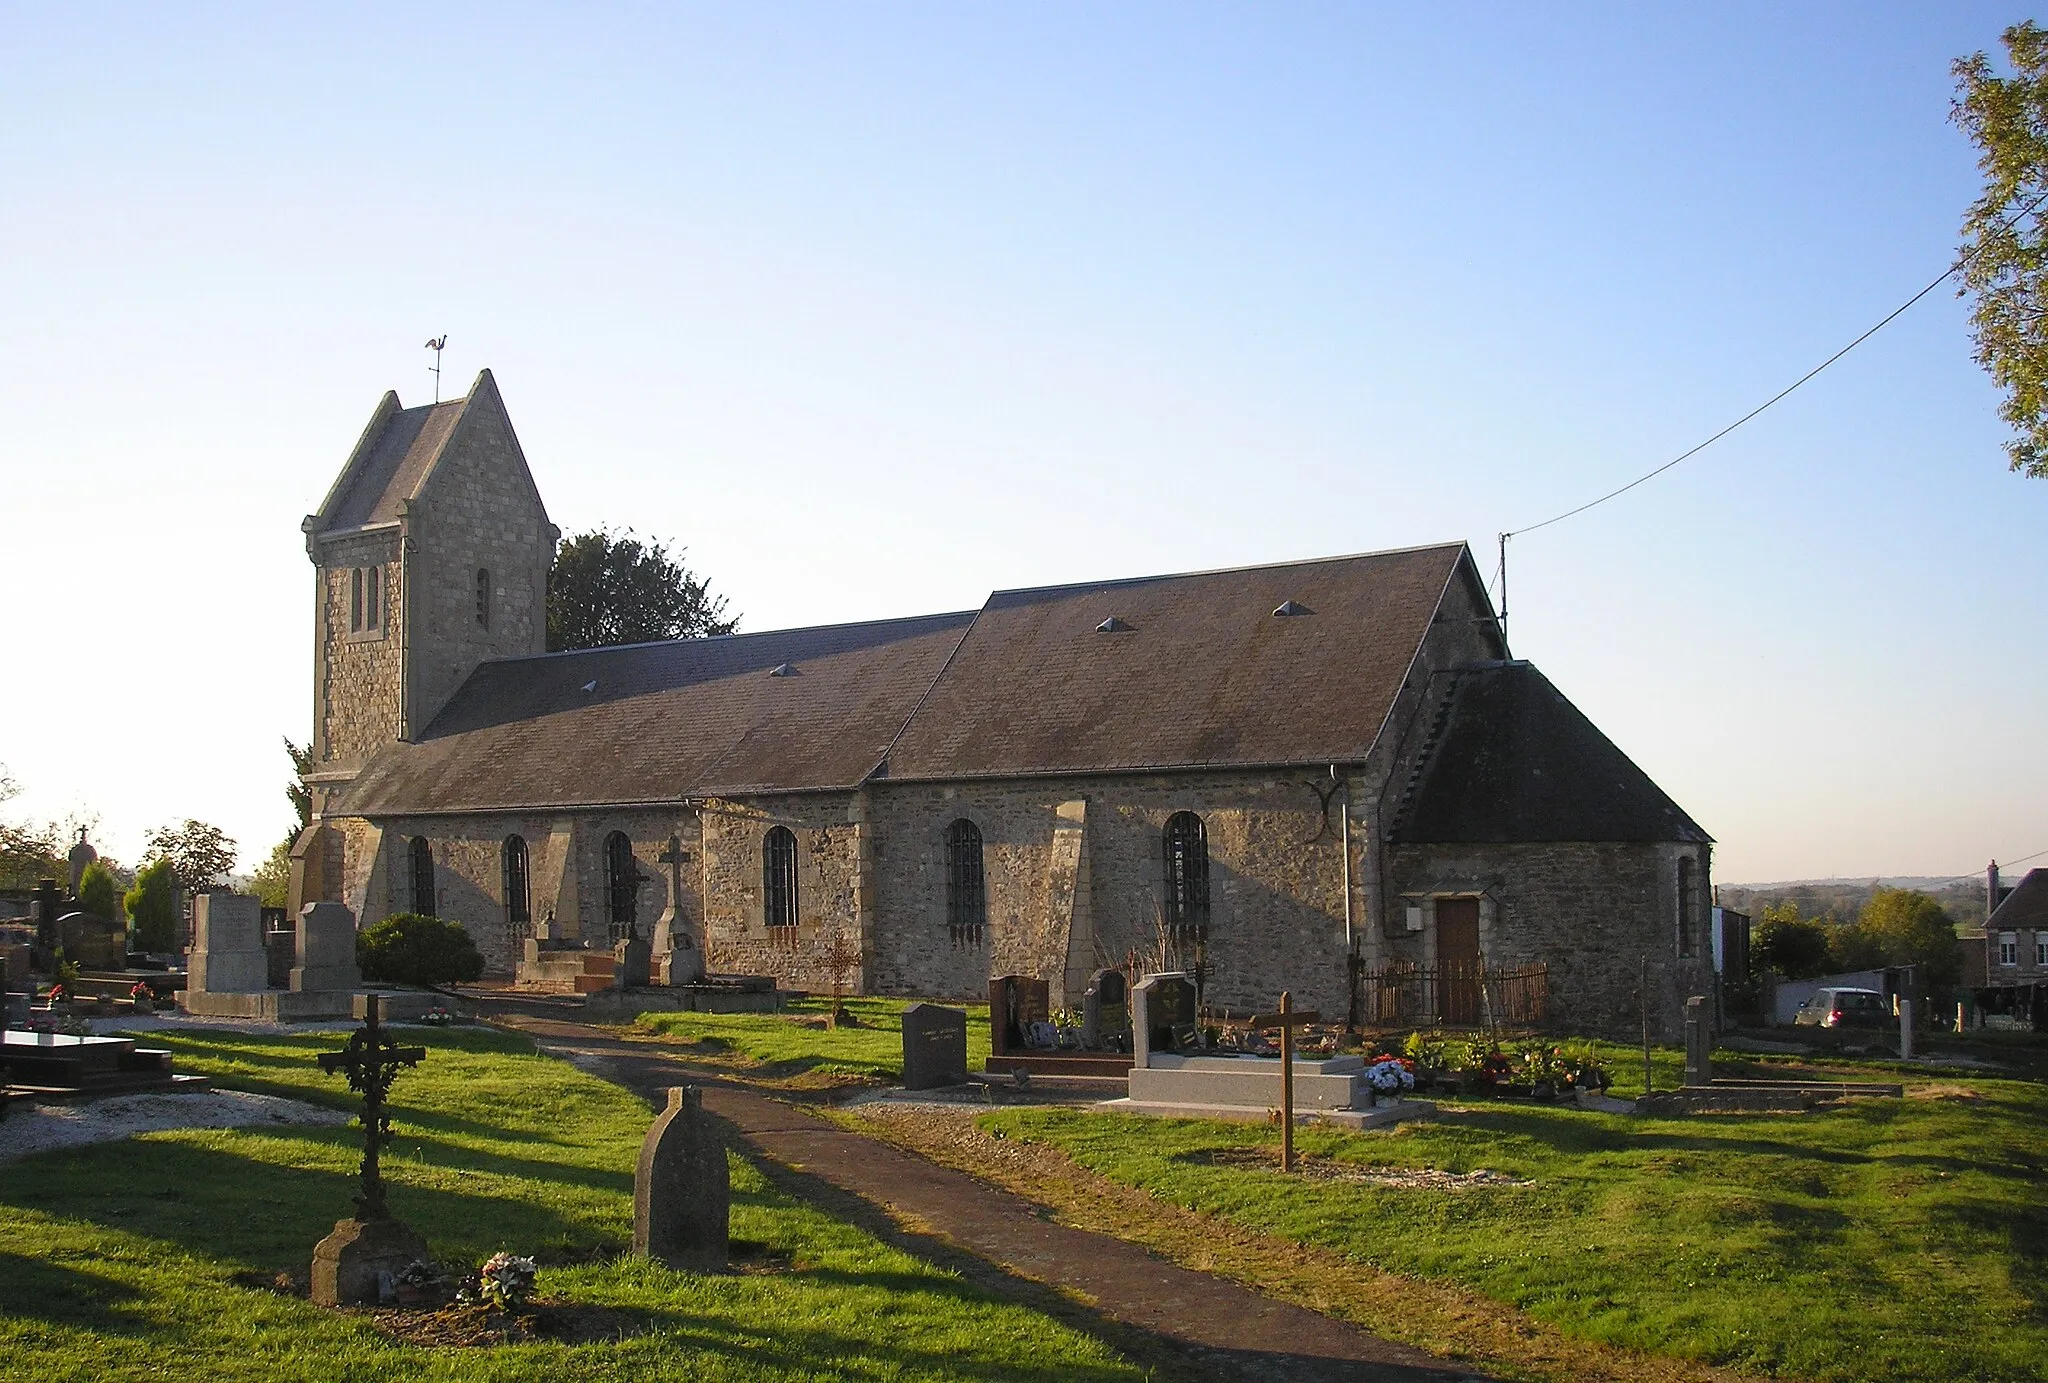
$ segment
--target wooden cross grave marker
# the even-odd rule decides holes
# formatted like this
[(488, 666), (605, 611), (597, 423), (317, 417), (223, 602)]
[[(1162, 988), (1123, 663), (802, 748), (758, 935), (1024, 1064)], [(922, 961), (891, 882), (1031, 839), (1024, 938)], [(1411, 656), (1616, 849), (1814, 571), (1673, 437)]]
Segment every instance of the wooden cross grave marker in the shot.
[(1291, 1172), (1294, 1167), (1293, 1134), (1293, 1091), (1294, 1029), (1321, 1021), (1318, 1010), (1295, 1011), (1292, 1007), (1291, 992), (1285, 991), (1280, 995), (1278, 1013), (1254, 1015), (1250, 1025), (1255, 1029), (1278, 1027), (1281, 1033), (1281, 1095), (1282, 1159), (1283, 1171)]
[(379, 1023), (380, 995), (367, 994), (365, 1024), (353, 1033), (343, 1051), (318, 1054), (316, 1060), (325, 1073), (345, 1072), (351, 1089), (363, 1097), (364, 1152), (360, 1172), (361, 1192), (355, 1199), (357, 1221), (389, 1220), (379, 1163), (380, 1149), (390, 1141), (390, 1120), (383, 1101), (400, 1067), (416, 1066), (427, 1054), (423, 1047), (399, 1047)]

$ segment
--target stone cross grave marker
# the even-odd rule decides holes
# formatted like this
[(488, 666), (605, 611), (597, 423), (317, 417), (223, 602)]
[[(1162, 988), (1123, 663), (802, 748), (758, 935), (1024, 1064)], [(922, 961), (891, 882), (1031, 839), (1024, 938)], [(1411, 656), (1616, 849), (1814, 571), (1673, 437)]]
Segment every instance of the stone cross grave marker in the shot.
[(1296, 1011), (1292, 1007), (1291, 992), (1284, 990), (1280, 997), (1278, 1012), (1271, 1014), (1255, 1015), (1251, 1021), (1253, 1028), (1279, 1027), (1281, 1034), (1281, 1097), (1282, 1159), (1283, 1171), (1292, 1172), (1294, 1164), (1293, 1139), (1294, 1084), (1294, 1028), (1321, 1021), (1317, 1010)]
[(1196, 1021), (1196, 988), (1183, 972), (1167, 972), (1145, 976), (1130, 992), (1132, 1036), (1134, 1066), (1147, 1067), (1154, 1052), (1172, 1054), (1180, 1044), (1178, 1030), (1190, 1030)]
[(316, 1245), (312, 1271), (312, 1296), (315, 1304), (331, 1306), (381, 1300), (391, 1277), (409, 1263), (428, 1256), (423, 1238), (389, 1214), (378, 1156), (391, 1137), (385, 1098), (400, 1067), (416, 1066), (427, 1054), (422, 1047), (399, 1047), (379, 1023), (379, 995), (367, 995), (365, 1024), (353, 1033), (343, 1051), (322, 1053), (316, 1059), (324, 1073), (345, 1073), (351, 1088), (363, 1097), (364, 1149), (353, 1218), (337, 1222), (334, 1232)]
[(655, 925), (651, 958), (653, 982), (662, 985), (686, 985), (701, 982), (706, 972), (705, 958), (681, 912), (682, 886), (681, 869), (692, 857), (684, 848), (679, 834), (672, 833), (656, 861), (669, 867), (669, 890), (667, 907)]
[(1692, 996), (1686, 1000), (1684, 1012), (1685, 1064), (1684, 1084), (1689, 1087), (1710, 1085), (1712, 1080), (1711, 1053), (1713, 1036), (1712, 1025), (1707, 1008), (1708, 1000), (1703, 996)]
[(644, 1139), (636, 1171), (634, 1195), (634, 1251), (674, 1267), (701, 1272), (720, 1272), (728, 1265), (730, 1185), (724, 1141), (702, 1108), (702, 1092), (697, 1086), (669, 1087), (667, 1107), (654, 1122)]
[(920, 1002), (906, 1009), (902, 1018), (903, 1081), (906, 1091), (962, 1085), (967, 1082), (967, 1016), (964, 1011)]

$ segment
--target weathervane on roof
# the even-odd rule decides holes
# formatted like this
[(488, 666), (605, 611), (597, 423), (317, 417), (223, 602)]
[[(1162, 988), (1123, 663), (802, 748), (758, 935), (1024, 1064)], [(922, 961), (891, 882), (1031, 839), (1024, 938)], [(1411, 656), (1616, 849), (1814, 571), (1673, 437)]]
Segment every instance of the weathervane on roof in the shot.
[(441, 378), (441, 354), (448, 339), (445, 333), (436, 338), (430, 338), (424, 347), (435, 352), (435, 363), (430, 367), (435, 379), (434, 403), (438, 404)]

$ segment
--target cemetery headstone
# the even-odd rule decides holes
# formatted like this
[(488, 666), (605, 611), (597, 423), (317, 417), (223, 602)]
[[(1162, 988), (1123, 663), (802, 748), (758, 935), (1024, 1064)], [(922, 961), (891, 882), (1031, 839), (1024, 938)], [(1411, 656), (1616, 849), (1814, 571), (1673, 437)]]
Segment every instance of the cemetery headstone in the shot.
[(678, 835), (672, 834), (657, 860), (669, 868), (669, 895), (667, 907), (655, 925), (651, 951), (651, 977), (654, 983), (665, 985), (684, 985), (699, 983), (707, 972), (703, 953), (682, 913), (682, 867), (690, 858)]
[(1684, 1021), (1685, 1043), (1685, 1085), (1690, 1086), (1704, 1086), (1712, 1083), (1711, 1058), (1713, 1031), (1708, 1000), (1703, 996), (1693, 996), (1686, 1000)]
[(323, 992), (353, 990), (363, 983), (356, 959), (356, 918), (346, 905), (335, 902), (314, 902), (302, 908), (296, 939), (296, 964), (290, 972), (290, 987), (293, 992)]
[(80, 826), (78, 840), (70, 849), (68, 855), (70, 897), (78, 898), (84, 873), (98, 858), (97, 851), (87, 842), (87, 828)]
[(1130, 992), (1134, 1066), (1147, 1067), (1153, 1052), (1173, 1053), (1179, 1044), (1176, 1030), (1191, 1027), (1196, 1021), (1196, 989), (1185, 973), (1177, 972), (1146, 975)]
[(652, 1125), (643, 1142), (635, 1178), (634, 1207), (634, 1251), (678, 1268), (702, 1272), (722, 1271), (727, 1265), (729, 1246), (730, 1183), (724, 1141), (702, 1107), (702, 1091), (695, 1086), (669, 1088), (667, 1107)]
[(630, 935), (613, 946), (615, 965), (612, 984), (616, 989), (643, 988), (649, 984), (651, 977), (651, 946), (647, 940), (636, 935)]
[(1914, 1001), (1909, 997), (1902, 997), (1898, 1000), (1900, 1032), (1900, 1054), (1902, 1060), (1913, 1060), (1915, 1055), (1914, 1044)]
[(261, 903), (256, 897), (226, 893), (203, 893), (194, 898), (193, 939), (188, 962), (187, 990), (197, 993), (249, 993), (268, 989), (268, 964), (261, 933)]
[(1050, 1019), (1048, 982), (1034, 977), (1013, 974), (995, 977), (990, 981), (991, 1053), (998, 1056), (1019, 1055), (1032, 1049), (1027, 1040), (1031, 1024)]
[(57, 926), (58, 943), (64, 950), (66, 959), (89, 969), (123, 969), (126, 963), (125, 927), (118, 922), (80, 911), (71, 911), (60, 917)]
[(1083, 997), (1082, 1043), (1088, 1050), (1104, 1050), (1107, 1043), (1118, 1042), (1129, 1029), (1128, 982), (1120, 971), (1106, 968), (1092, 977)]
[(906, 1009), (902, 1018), (903, 1084), (908, 1091), (961, 1085), (967, 1082), (967, 1015), (961, 1010), (920, 1002)]
[(58, 888), (56, 880), (47, 878), (39, 881), (32, 898), (37, 946), (46, 952), (58, 945), (57, 924), (62, 909), (63, 897)]
[(390, 1215), (380, 1172), (380, 1153), (391, 1137), (385, 1098), (399, 1068), (417, 1065), (426, 1055), (424, 1049), (399, 1047), (380, 1025), (378, 995), (368, 995), (365, 1021), (341, 1052), (321, 1053), (316, 1059), (323, 1072), (345, 1074), (351, 1088), (363, 1097), (364, 1148), (354, 1217), (336, 1222), (334, 1232), (316, 1244), (312, 1265), (311, 1296), (316, 1305), (374, 1304), (391, 1297), (394, 1277), (410, 1263), (428, 1258), (427, 1244), (415, 1231)]

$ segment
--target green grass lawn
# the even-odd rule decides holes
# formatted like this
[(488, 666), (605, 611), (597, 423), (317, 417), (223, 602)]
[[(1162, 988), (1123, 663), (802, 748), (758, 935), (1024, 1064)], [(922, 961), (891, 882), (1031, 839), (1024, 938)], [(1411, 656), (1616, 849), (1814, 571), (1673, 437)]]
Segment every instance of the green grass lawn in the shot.
[[(632, 1171), (651, 1112), (631, 1096), (498, 1033), (457, 1030), (421, 1034), (431, 1053), (421, 1068), (401, 1074), (392, 1094), (398, 1136), (385, 1161), (393, 1210), (423, 1234), (439, 1259), (472, 1264), (500, 1248), (539, 1256), (541, 1294), (622, 1310), (645, 1333), (601, 1345), (519, 1344), (490, 1350), (421, 1348), (382, 1336), (367, 1321), (252, 1285), (281, 1271), (305, 1273), (313, 1244), (348, 1212), (361, 1135), (353, 1126), (167, 1132), (0, 1164), (0, 1373), (95, 1379), (321, 1380), (674, 1378), (679, 1379), (1135, 1379), (1142, 1375), (1100, 1343), (1029, 1308), (1004, 1302), (777, 1191), (746, 1161), (734, 1159), (732, 1231), (776, 1269), (704, 1277), (630, 1258)], [(213, 1075), (221, 1084), (348, 1107), (344, 1081), (319, 1075), (310, 1058), (340, 1039), (151, 1033), (150, 1042), (175, 1047), (180, 1068)]]
[(1365, 1166), (1494, 1169), (1535, 1183), (1435, 1192), (1302, 1177), (1217, 1160), (1278, 1143), (1272, 1128), (1023, 1109), (984, 1116), (983, 1127), (1057, 1146), (1090, 1169), (1169, 1202), (1409, 1276), (1454, 1283), (1521, 1309), (1573, 1336), (1757, 1372), (1811, 1379), (2048, 1380), (2048, 1091), (2036, 1084), (1972, 1077), (1938, 1086), (1922, 1082), (1907, 1100), (1868, 1100), (1809, 1115), (1646, 1119), (1521, 1104), (1475, 1104), (1386, 1135), (1303, 1130), (1297, 1143), (1308, 1155)]
[[(843, 1002), (860, 1025), (827, 1029), (816, 1026), (831, 1009), (831, 999), (813, 997), (793, 1001), (787, 1015), (668, 1013), (642, 1015), (635, 1030), (675, 1039), (696, 1049), (689, 1054), (745, 1066), (751, 1076), (772, 1081), (854, 1077), (898, 1081), (902, 1066), (902, 1015), (908, 1001), (876, 998), (849, 998)], [(968, 1065), (978, 1070), (988, 1058), (990, 1044), (987, 1005), (964, 1006), (968, 1015)]]

